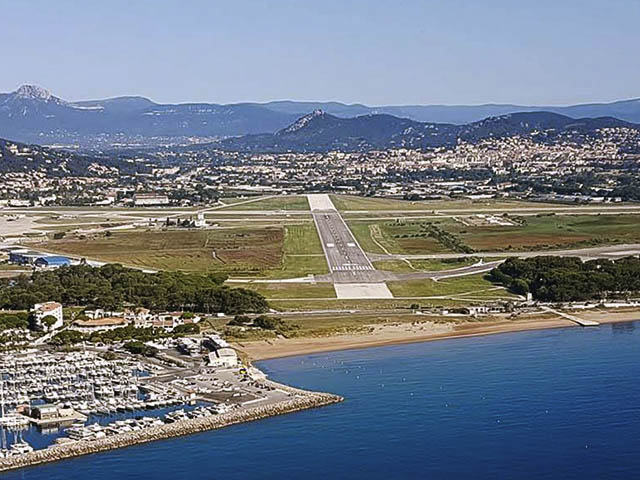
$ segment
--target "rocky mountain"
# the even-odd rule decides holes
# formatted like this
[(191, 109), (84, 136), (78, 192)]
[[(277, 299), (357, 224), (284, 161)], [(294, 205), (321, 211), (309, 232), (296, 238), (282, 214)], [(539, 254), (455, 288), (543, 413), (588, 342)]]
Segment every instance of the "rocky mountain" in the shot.
[[(71, 102), (59, 98), (42, 88), (31, 85), (25, 85), (13, 92), (0, 94), (0, 136), (27, 143), (76, 145), (94, 148), (128, 145), (143, 146), (175, 143), (188, 144), (250, 134), (272, 134), (284, 129), (298, 118), (320, 109), (328, 114), (345, 119), (363, 116), (392, 116), (422, 123), (464, 125), (480, 121), (486, 118), (521, 112), (545, 111), (575, 118), (612, 116), (629, 122), (640, 123), (640, 99), (603, 104), (589, 104), (564, 107), (538, 107), (511, 105), (445, 106), (439, 105), (385, 106), (373, 107), (361, 104), (345, 104), (337, 102), (309, 102), (279, 101), (264, 103), (213, 104), (207, 103), (159, 104), (141, 96), (129, 96), (98, 100)], [(375, 118), (369, 122), (386, 123)]]
[(371, 114), (350, 118), (341, 118), (316, 109), (312, 114), (305, 115), (289, 126), (273, 134), (250, 135), (222, 140), (214, 144), (226, 150), (256, 152), (300, 152), (340, 150), (345, 151), (363, 151), (375, 149), (402, 148), (425, 148), (455, 145), (459, 141), (477, 142), (483, 139), (535, 134), (538, 141), (550, 141), (562, 135), (588, 136), (597, 134), (598, 129), (609, 127), (625, 127), (640, 130), (640, 126), (611, 117), (577, 119), (550, 112), (525, 112), (492, 117), (465, 125), (420, 122), (384, 114)]
[(69, 102), (56, 97), (40, 87), (26, 85), (11, 93), (0, 94), (0, 136), (28, 143), (52, 144), (57, 143), (85, 145), (98, 145), (133, 142), (137, 144), (147, 144), (160, 143), (182, 138), (201, 137), (210, 139), (251, 133), (274, 132), (292, 122), (297, 116), (250, 104), (219, 105), (215, 104), (198, 104), (160, 105), (142, 97), (121, 97), (104, 100)]

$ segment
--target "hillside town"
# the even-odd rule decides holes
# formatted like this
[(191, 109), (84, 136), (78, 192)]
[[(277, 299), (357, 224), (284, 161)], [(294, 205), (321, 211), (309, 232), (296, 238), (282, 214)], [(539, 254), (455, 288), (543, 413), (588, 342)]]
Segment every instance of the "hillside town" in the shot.
[[(123, 151), (110, 159), (108, 166), (98, 160), (87, 164), (82, 174), (74, 173), (58, 162), (54, 168), (45, 160), (33, 168), (7, 171), (0, 187), (0, 205), (13, 207), (67, 205), (168, 206), (210, 205), (223, 198), (247, 195), (300, 193), (331, 191), (373, 196), (412, 199), (461, 197), (480, 198), (554, 199), (572, 202), (594, 202), (632, 200), (640, 198), (635, 173), (638, 169), (640, 136), (637, 130), (620, 127), (599, 129), (596, 135), (566, 134), (551, 142), (533, 135), (486, 139), (473, 143), (460, 141), (454, 148), (442, 147), (425, 150), (396, 149), (364, 152), (290, 153), (255, 153), (223, 152), (212, 147), (170, 148), (137, 152)], [(30, 148), (9, 145), (9, 149), (29, 164), (33, 153)], [(48, 152), (37, 150), (38, 156), (46, 156)]]

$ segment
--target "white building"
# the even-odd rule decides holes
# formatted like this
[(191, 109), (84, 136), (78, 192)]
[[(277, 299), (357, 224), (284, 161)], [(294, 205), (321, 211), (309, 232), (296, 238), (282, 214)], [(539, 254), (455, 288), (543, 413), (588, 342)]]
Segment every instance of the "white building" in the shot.
[[(44, 302), (46, 303), (35, 304), (31, 311), (36, 327), (48, 331), (54, 330), (62, 327), (63, 323), (63, 315), (62, 304), (55, 302)], [(54, 317), (56, 320), (50, 327), (41, 321), (48, 316)]]
[(151, 322), (153, 317), (149, 309), (144, 308), (140, 307), (135, 309), (129, 309), (125, 310), (124, 314), (124, 318), (131, 322), (133, 322), (136, 327), (146, 327), (151, 326)]
[(134, 197), (134, 205), (137, 206), (169, 205), (169, 199), (166, 195), (150, 194), (135, 194)]
[(215, 367), (223, 368), (236, 367), (238, 364), (238, 360), (236, 352), (233, 348), (220, 348), (208, 354), (209, 365)]

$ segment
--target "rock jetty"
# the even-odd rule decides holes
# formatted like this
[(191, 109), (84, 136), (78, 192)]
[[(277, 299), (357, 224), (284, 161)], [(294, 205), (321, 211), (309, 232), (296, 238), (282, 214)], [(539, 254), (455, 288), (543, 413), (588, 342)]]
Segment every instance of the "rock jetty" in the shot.
[(92, 441), (72, 441), (21, 455), (0, 459), (0, 472), (15, 469), (56, 461), (65, 459), (144, 443), (216, 429), (235, 424), (257, 420), (272, 416), (280, 415), (341, 402), (343, 398), (339, 396), (325, 393), (309, 392), (270, 382), (272, 386), (291, 393), (292, 397), (276, 403), (248, 408), (242, 407), (226, 413), (209, 417), (189, 419), (153, 427), (138, 431), (119, 434)]

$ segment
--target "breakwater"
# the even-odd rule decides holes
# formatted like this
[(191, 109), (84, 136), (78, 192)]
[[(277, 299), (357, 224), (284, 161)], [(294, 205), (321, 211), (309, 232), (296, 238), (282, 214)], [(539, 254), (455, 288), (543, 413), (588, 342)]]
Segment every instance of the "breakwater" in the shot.
[(340, 402), (344, 399), (339, 396), (325, 393), (309, 392), (270, 382), (273, 386), (291, 393), (294, 397), (272, 404), (248, 408), (242, 407), (226, 413), (209, 417), (189, 419), (153, 427), (138, 431), (119, 434), (91, 441), (73, 441), (24, 454), (0, 459), (0, 472), (15, 469), (51, 462), (84, 455), (180, 436), (221, 428), (235, 424), (258, 420), (265, 418), (328, 405)]

